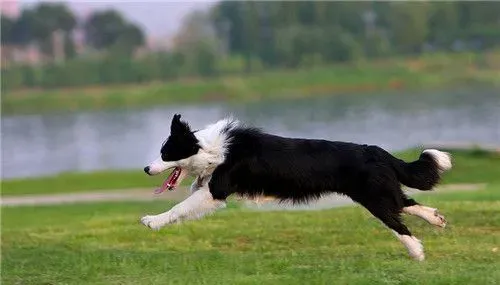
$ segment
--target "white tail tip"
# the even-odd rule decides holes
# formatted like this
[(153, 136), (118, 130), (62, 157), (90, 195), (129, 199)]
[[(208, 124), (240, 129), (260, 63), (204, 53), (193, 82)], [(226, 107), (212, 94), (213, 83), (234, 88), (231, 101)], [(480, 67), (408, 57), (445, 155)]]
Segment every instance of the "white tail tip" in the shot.
[(452, 167), (451, 156), (449, 153), (440, 151), (435, 149), (427, 149), (422, 152), (429, 154), (434, 160), (437, 164), (440, 171), (443, 172), (451, 169)]

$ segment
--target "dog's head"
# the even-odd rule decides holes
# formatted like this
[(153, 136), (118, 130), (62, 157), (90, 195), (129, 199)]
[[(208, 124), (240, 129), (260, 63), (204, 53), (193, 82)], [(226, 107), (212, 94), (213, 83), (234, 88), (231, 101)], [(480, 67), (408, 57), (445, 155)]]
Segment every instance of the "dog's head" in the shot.
[(239, 126), (236, 120), (229, 118), (221, 120), (198, 131), (192, 131), (187, 123), (180, 120), (181, 115), (175, 114), (172, 120), (171, 125), (170, 135), (161, 148), (161, 156), (143, 169), (149, 175), (155, 175), (163, 172), (168, 169), (174, 169), (159, 190), (160, 193), (166, 189), (173, 190), (187, 174), (198, 177), (199, 181), (209, 181), (204, 178), (210, 177), (214, 170), (224, 161), (228, 143), (231, 140), (227, 137), (229, 131)]
[(144, 168), (144, 171), (149, 175), (157, 175), (169, 169), (173, 169), (173, 170), (160, 189), (162, 192), (166, 189), (172, 190), (177, 186), (193, 167), (194, 157), (199, 153), (200, 149), (199, 141), (191, 130), (189, 125), (185, 122), (180, 120), (182, 115), (177, 114), (173, 116), (171, 124), (169, 136), (162, 146), (160, 152), (160, 157)]

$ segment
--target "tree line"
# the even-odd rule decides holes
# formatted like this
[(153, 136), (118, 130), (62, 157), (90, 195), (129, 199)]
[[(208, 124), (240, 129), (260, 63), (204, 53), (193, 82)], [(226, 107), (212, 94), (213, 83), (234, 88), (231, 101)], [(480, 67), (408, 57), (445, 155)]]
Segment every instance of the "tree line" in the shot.
[[(279, 1), (222, 1), (217, 3), (207, 12), (193, 12), (184, 22), (172, 50), (150, 53), (140, 58), (133, 58), (132, 53), (144, 43), (144, 34), (139, 27), (129, 22), (114, 10), (95, 12), (81, 24), (64, 4), (43, 3), (22, 12), (21, 16), (15, 20), (2, 17), (2, 44), (26, 45), (36, 43), (47, 55), (55, 55), (50, 37), (57, 31), (64, 36), (65, 53), (69, 59), (62, 63), (53, 62), (40, 66), (15, 66), (3, 71), (2, 88), (78, 86), (101, 84), (145, 82), (155, 80), (165, 81), (187, 76), (207, 77), (237, 72), (250, 72), (270, 68), (291, 68), (399, 55), (412, 55), (439, 50), (449, 52), (466, 49), (480, 51), (500, 45), (500, 2), (454, 2), (422, 1), (416, 2), (346, 1), (342, 2), (312, 1), (291, 2)], [(75, 54), (71, 34), (79, 26), (84, 32), (86, 42), (100, 57), (82, 57)]]
[(485, 49), (500, 44), (500, 2), (473, 2), (459, 1), (455, 2), (429, 1), (408, 2), (404, 1), (313, 1), (287, 2), (223, 1), (214, 8), (213, 15), (214, 23), (219, 35), (227, 35), (229, 50), (233, 53), (245, 54), (249, 57), (256, 56), (267, 65), (296, 66), (304, 62), (315, 58), (322, 62), (334, 62), (351, 60), (356, 57), (377, 57), (401, 54), (416, 54), (429, 50)]
[(144, 44), (145, 39), (143, 31), (136, 25), (127, 21), (121, 14), (113, 10), (98, 11), (92, 14), (86, 19), (80, 22), (72, 12), (66, 5), (57, 3), (40, 3), (32, 8), (24, 9), (18, 18), (12, 19), (2, 14), (1, 21), (1, 39), (2, 45), (12, 45), (20, 47), (25, 47), (33, 44), (37, 45), (44, 54), (53, 58), (55, 51), (53, 42), (55, 33), (60, 33), (63, 39), (65, 56), (71, 58), (75, 56), (74, 40), (71, 34), (78, 28), (84, 32), (86, 44), (97, 51), (110, 50), (122, 52), (129, 54), (136, 48)]

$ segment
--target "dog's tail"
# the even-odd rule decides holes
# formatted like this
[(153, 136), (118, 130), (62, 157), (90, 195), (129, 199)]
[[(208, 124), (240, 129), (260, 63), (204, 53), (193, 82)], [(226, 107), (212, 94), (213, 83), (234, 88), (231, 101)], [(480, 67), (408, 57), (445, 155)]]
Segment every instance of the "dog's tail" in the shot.
[(427, 149), (422, 152), (418, 160), (408, 163), (396, 158), (391, 155), (392, 159), (392, 167), (395, 171), (398, 179), (401, 183), (409, 187), (421, 190), (431, 190), (439, 182), (441, 174), (446, 171), (451, 169), (452, 167), (451, 157), (449, 153), (444, 152), (434, 149)]

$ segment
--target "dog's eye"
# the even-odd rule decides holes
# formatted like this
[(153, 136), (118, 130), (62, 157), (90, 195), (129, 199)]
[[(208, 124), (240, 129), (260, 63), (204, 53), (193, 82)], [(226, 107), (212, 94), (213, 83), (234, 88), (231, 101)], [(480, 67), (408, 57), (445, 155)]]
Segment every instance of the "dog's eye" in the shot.
[(167, 153), (161, 153), (161, 158), (163, 161), (167, 161), (168, 159), (168, 157)]

